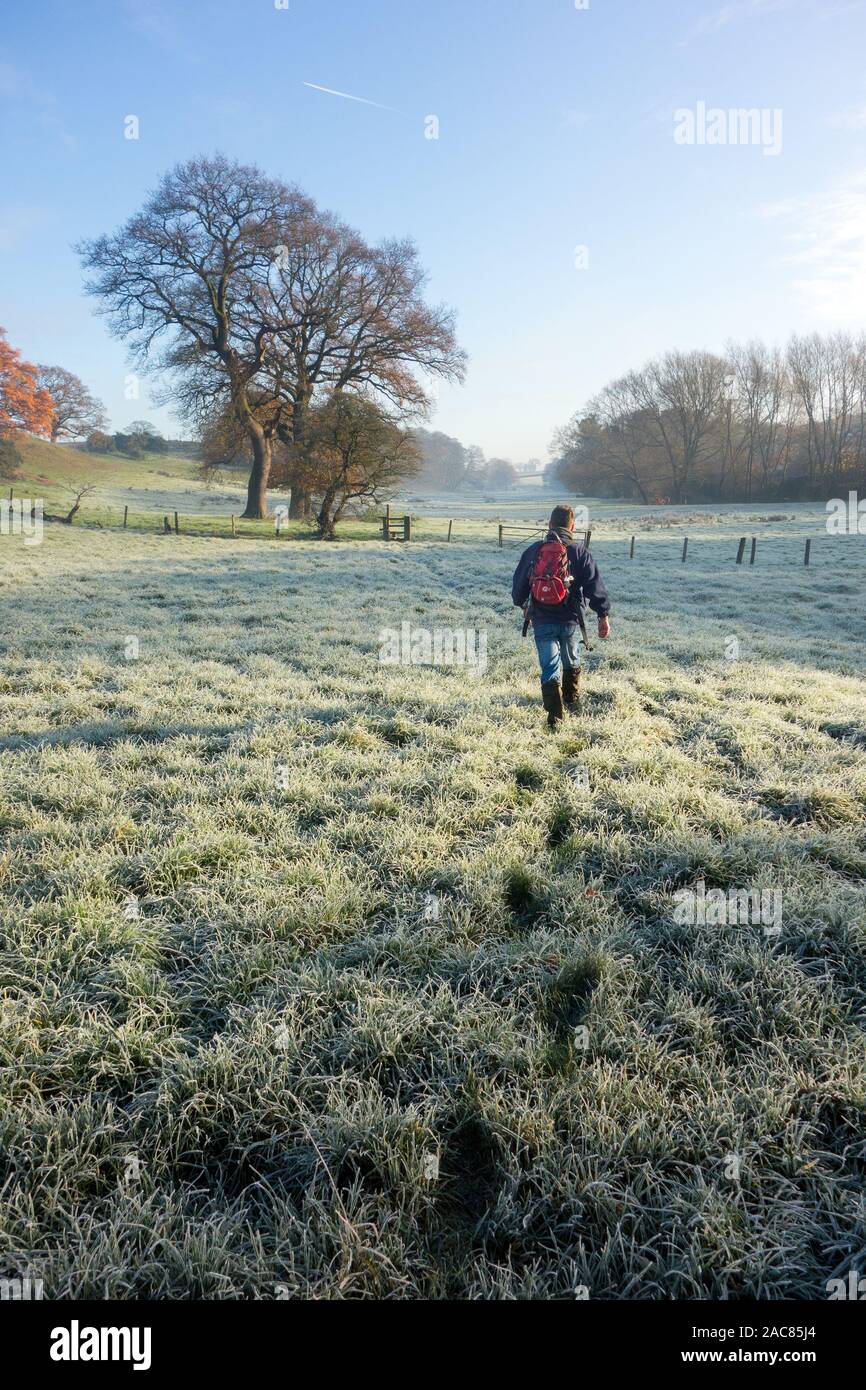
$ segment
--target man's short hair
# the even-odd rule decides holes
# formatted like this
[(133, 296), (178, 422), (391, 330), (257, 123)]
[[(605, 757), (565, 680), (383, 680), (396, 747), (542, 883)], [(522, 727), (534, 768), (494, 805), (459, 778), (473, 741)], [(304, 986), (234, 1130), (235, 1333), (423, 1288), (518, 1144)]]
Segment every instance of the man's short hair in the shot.
[(550, 517), (550, 529), (562, 528), (571, 531), (574, 525), (574, 511), (570, 506), (562, 505), (557, 505), (553, 510)]

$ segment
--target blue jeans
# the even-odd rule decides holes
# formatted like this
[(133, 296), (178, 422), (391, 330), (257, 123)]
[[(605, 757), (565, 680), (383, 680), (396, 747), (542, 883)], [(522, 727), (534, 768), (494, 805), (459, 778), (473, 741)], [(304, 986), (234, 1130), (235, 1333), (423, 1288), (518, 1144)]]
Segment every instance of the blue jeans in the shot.
[(578, 635), (578, 626), (576, 622), (562, 623), (533, 623), (533, 629), (541, 670), (541, 683), (560, 682), (563, 665), (568, 669), (579, 669), (581, 662), (581, 654)]

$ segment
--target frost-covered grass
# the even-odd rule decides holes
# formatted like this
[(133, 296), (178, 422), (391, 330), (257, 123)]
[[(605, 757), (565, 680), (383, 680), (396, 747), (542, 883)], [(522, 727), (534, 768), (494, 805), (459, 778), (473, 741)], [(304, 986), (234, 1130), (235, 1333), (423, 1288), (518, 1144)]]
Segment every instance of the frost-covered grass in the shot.
[[(276, 1298), (571, 1297), (584, 1287), (592, 1298), (823, 1298), (830, 1274), (863, 1264), (866, 717), (863, 538), (822, 539), (812, 569), (803, 570), (801, 537), (780, 524), (752, 571), (732, 566), (731, 528), (696, 545), (682, 567), (674, 537), (648, 533), (630, 565), (625, 527), (595, 548), (614, 598), (614, 639), (591, 655), (583, 713), (553, 736), (543, 728), (533, 654), (508, 603), (516, 547), (196, 540), (49, 527), (41, 548), (0, 539), (3, 647), (0, 702), (2, 952), (0, 1273), (43, 1277), (46, 1297)], [(488, 672), (381, 665), (378, 632), (407, 618), (415, 625), (487, 629)], [(708, 887), (781, 890), (783, 926), (678, 924), (674, 894), (703, 877)]]

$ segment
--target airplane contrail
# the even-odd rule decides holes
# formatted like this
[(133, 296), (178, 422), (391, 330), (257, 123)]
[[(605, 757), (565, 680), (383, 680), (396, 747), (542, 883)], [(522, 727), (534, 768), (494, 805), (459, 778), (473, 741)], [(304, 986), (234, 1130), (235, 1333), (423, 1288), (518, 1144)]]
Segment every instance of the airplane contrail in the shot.
[(308, 87), (321, 92), (382, 109), (395, 112), (398, 114), (405, 114), (397, 109), (374, 101), (340, 91), (304, 81), (302, 84)]

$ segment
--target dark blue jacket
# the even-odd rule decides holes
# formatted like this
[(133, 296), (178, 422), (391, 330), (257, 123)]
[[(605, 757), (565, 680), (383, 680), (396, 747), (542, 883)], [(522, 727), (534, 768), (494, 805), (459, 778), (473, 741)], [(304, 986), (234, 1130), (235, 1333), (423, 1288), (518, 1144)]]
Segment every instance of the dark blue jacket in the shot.
[[(578, 605), (585, 602), (599, 617), (610, 613), (610, 600), (596, 563), (590, 552), (582, 542), (567, 544), (569, 567), (574, 579), (566, 599), (561, 605), (544, 605), (531, 602), (531, 615), (536, 623), (578, 622)], [(530, 595), (530, 576), (533, 563), (543, 541), (538, 541), (529, 546), (522, 554), (513, 578), (512, 595), (514, 604), (522, 609)], [(566, 535), (549, 534), (549, 539), (560, 539), (566, 542)]]

